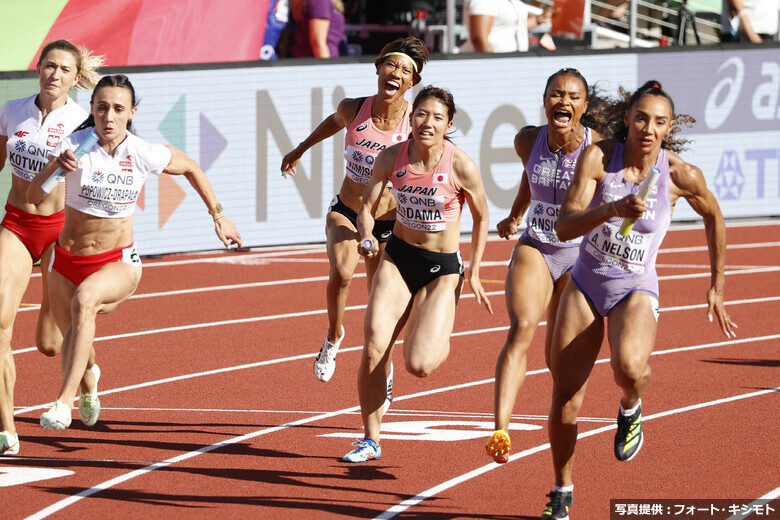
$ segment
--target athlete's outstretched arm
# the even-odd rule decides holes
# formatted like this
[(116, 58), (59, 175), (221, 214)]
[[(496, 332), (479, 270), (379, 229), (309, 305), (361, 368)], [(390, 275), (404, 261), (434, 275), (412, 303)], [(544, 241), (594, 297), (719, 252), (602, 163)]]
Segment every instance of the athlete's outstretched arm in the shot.
[(349, 125), (353, 121), (359, 107), (359, 99), (348, 98), (341, 101), (338, 106), (336, 111), (321, 122), (310, 135), (295, 148), (284, 156), (281, 165), (281, 171), (285, 174), (296, 175), (296, 166), (305, 152), (320, 142), (334, 135), (341, 130)]
[(474, 161), (461, 151), (457, 149), (453, 161), (453, 168), (456, 184), (463, 192), (471, 213), (473, 221), (468, 280), (478, 304), (483, 303), (488, 311), (493, 314), (492, 307), (483, 287), (479, 275), (481, 260), (484, 253), (489, 226), (489, 220), (488, 207), (484, 188), (479, 170)]
[(670, 153), (670, 176), (672, 181), (673, 201), (679, 196), (684, 197), (688, 202), (694, 211), (703, 217), (709, 253), (711, 270), (711, 286), (707, 293), (708, 309), (708, 317), (711, 322), (714, 314), (724, 334), (728, 337), (737, 337), (734, 329), (738, 326), (732, 322), (724, 307), (726, 232), (725, 223), (717, 200), (712, 192), (707, 188), (705, 179), (700, 169), (685, 162), (674, 154)]

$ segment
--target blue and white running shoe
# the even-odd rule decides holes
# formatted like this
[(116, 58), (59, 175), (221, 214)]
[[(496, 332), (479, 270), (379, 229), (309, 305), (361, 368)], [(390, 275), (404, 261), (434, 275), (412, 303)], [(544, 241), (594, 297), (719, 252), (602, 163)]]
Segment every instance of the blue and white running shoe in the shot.
[(356, 448), (343, 456), (343, 461), (356, 463), (365, 462), (371, 460), (377, 460), (381, 458), (381, 446), (371, 439), (365, 439), (352, 443), (352, 446), (356, 446)]

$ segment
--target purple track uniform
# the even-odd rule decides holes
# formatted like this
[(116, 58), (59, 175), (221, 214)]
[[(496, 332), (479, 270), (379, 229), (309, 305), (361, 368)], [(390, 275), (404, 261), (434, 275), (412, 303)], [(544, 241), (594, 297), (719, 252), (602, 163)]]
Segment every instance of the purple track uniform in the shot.
[(569, 271), (577, 258), (581, 237), (569, 241), (561, 242), (558, 238), (555, 227), (564, 195), (572, 179), (577, 159), (582, 152), (591, 142), (592, 136), (590, 128), (585, 127), (585, 137), (580, 145), (572, 154), (566, 155), (550, 152), (547, 137), (547, 125), (543, 125), (540, 129), (530, 154), (526, 168), (531, 194), (531, 199), (526, 218), (526, 229), (521, 238), (525, 239), (542, 254), (554, 283)]
[[(671, 221), (671, 211), (668, 155), (666, 149), (661, 148), (656, 164), (662, 173), (646, 202), (647, 210), (641, 219), (637, 220), (628, 237), (619, 236), (618, 231), (623, 221), (621, 217), (614, 217), (590, 231), (584, 238), (580, 246), (580, 253), (575, 263), (572, 278), (577, 286), (594, 306), (601, 316), (606, 317), (613, 308), (631, 293), (635, 291), (646, 291), (658, 298), (658, 281), (655, 267), (658, 250)], [(618, 141), (615, 145), (604, 179), (596, 188), (589, 209), (624, 197), (638, 191), (640, 184), (627, 181), (623, 174), (623, 160), (624, 142)]]

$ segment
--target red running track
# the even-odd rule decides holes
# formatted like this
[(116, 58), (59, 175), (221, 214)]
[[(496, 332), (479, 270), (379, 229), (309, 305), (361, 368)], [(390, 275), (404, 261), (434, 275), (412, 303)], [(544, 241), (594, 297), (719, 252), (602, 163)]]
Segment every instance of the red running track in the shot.
[[(41, 278), (34, 276), (15, 328), (17, 426), (21, 439), (20, 456), (0, 458), (0, 485), (4, 486), (2, 518), (291, 518), (478, 518), (482, 519), (539, 518), (553, 479), (545, 426), (552, 384), (544, 365), (542, 326), (529, 353), (529, 374), (519, 396), (512, 425), (513, 457), (500, 467), (484, 454), (484, 443), (492, 431), (493, 373), (507, 324), (502, 284), (513, 242), (491, 240), (481, 272), (496, 313), (492, 317), (468, 295), (460, 301), (449, 359), (428, 379), (419, 380), (404, 372), (401, 348), (395, 352), (395, 400), (383, 424), (383, 459), (354, 466), (339, 460), (361, 434), (356, 389), (366, 291), (364, 274), (353, 281), (336, 375), (327, 385), (315, 380), (311, 365), (326, 333), (325, 290), (328, 263), (322, 246), (234, 253), (170, 256), (160, 261), (147, 260), (138, 294), (98, 321), (97, 358), (103, 374), (99, 387), (103, 409), (99, 423), (89, 430), (77, 420), (62, 433), (42, 429), (37, 420), (60, 389), (59, 360), (46, 358), (32, 348)], [(684, 504), (695, 499), (728, 499), (740, 503), (780, 494), (780, 458), (776, 446), (780, 408), (780, 324), (776, 318), (780, 296), (780, 224), (770, 223), (730, 223), (726, 295), (729, 312), (740, 327), (737, 339), (726, 339), (706, 318), (705, 294), (709, 284), (708, 256), (702, 228), (672, 228), (658, 257), (662, 311), (653, 363), (654, 379), (644, 396), (645, 443), (639, 457), (625, 464), (613, 459), (612, 444), (619, 392), (612, 379), (605, 347), (593, 372), (581, 416), (574, 478), (576, 499), (570, 515), (577, 519), (610, 519), (610, 502)], [(729, 518), (727, 513), (692, 518)]]

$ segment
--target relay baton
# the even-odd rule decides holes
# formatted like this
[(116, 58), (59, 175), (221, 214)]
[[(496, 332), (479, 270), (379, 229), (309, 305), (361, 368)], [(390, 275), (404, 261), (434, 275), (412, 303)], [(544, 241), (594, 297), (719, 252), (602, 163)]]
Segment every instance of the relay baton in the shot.
[[(100, 137), (93, 131), (89, 135), (76, 149), (74, 153), (77, 162), (95, 145)], [(53, 174), (41, 185), (41, 190), (47, 194), (51, 192), (66, 174), (61, 168), (57, 168)]]
[[(645, 203), (651, 191), (657, 182), (661, 172), (660, 169), (654, 166), (650, 170), (649, 174), (642, 183), (636, 196)], [(619, 233), (622, 236), (626, 237), (632, 229), (635, 223), (635, 219), (625, 218), (620, 228)]]
[(363, 249), (367, 251), (373, 251), (374, 245), (373, 240), (371, 239), (367, 239), (363, 240), (362, 245)]

